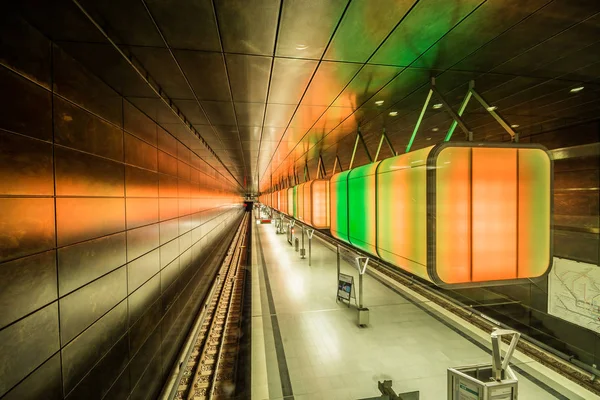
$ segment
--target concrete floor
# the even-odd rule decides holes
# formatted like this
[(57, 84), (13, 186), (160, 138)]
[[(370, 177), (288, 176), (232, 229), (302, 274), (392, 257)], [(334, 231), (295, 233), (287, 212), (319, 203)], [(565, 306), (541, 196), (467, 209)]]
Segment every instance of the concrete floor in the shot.
[[(280, 399), (284, 398), (305, 399), (357, 399), (378, 396), (377, 380), (391, 379), (396, 393), (420, 390), (420, 400), (446, 400), (446, 368), (451, 367), (492, 361), (489, 354), (424, 311), (370, 276), (364, 277), (364, 305), (370, 309), (370, 325), (365, 328), (357, 327), (357, 309), (336, 301), (337, 282), (336, 271), (336, 254), (318, 240), (313, 240), (311, 268), (288, 243), (285, 235), (276, 235), (274, 225), (253, 225), (252, 296), (252, 399)], [(519, 399), (555, 399), (556, 397), (526, 378), (519, 377)], [(356, 269), (342, 260), (342, 272), (358, 277)], [(271, 290), (268, 294), (267, 279)]]

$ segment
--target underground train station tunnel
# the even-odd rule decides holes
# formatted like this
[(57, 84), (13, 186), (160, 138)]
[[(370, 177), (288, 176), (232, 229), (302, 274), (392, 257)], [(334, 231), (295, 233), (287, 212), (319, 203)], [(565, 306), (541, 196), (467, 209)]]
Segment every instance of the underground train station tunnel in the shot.
[(600, 1), (586, 0), (24, 0), (3, 2), (0, 8), (0, 400), (346, 399), (435, 400), (600, 399)]

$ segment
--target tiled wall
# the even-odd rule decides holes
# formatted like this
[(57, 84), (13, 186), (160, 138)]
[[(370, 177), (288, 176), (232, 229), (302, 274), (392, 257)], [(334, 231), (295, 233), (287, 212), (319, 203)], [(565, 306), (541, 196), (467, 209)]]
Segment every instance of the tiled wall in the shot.
[(215, 273), (215, 259), (222, 255), (243, 210), (236, 188), (185, 146), (22, 20), (15, 18), (1, 27), (2, 51), (0, 55), (0, 199), (0, 398), (4, 399), (136, 399), (155, 398)]

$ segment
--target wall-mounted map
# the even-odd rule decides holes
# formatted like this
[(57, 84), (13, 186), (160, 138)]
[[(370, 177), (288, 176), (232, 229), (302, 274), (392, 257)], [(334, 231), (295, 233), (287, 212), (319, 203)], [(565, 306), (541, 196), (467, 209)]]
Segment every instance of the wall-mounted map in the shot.
[(548, 313), (593, 331), (600, 333), (600, 266), (559, 258), (555, 258), (554, 265), (549, 275), (548, 294)]

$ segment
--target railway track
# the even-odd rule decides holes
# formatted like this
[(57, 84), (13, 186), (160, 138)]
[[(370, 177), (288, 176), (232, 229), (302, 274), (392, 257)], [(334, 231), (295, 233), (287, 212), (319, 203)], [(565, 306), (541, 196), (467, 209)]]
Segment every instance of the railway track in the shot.
[(182, 400), (222, 399), (234, 397), (236, 370), (239, 343), (245, 270), (241, 268), (245, 253), (248, 225), (248, 213), (246, 213), (236, 233), (220, 269), (214, 293), (206, 310), (203, 322), (189, 358), (177, 387), (175, 399)]

